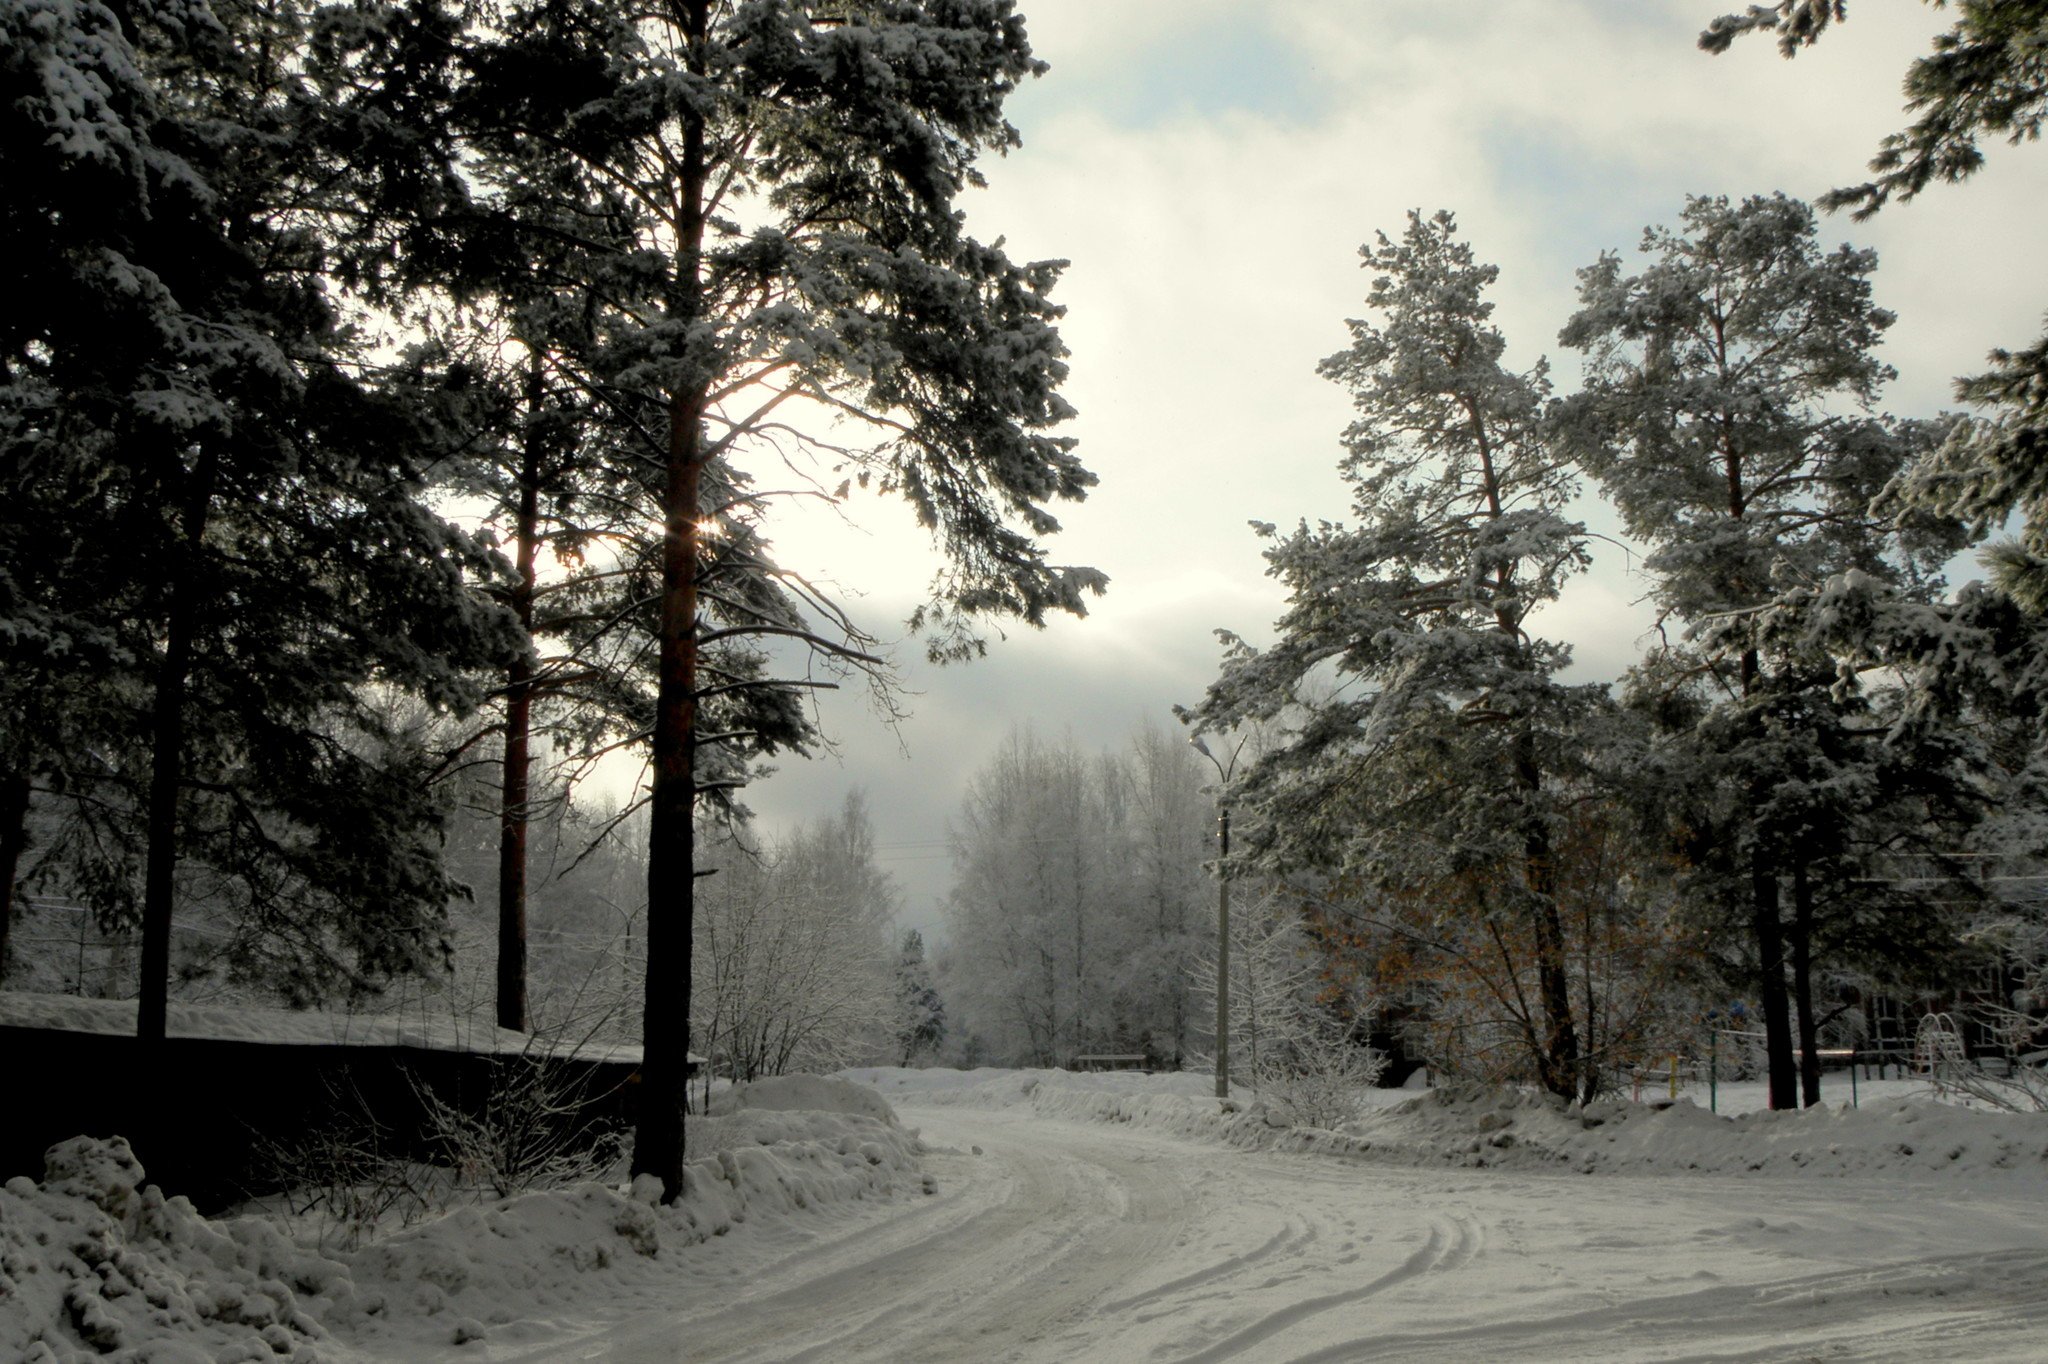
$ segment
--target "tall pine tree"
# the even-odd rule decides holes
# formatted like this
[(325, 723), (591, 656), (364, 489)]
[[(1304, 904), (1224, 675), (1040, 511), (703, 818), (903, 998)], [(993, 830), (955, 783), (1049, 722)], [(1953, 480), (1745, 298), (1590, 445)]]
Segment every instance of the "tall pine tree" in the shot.
[(867, 667), (872, 659), (832, 599), (775, 567), (757, 528), (773, 499), (752, 471), (789, 461), (799, 482), (845, 480), (904, 496), (950, 557), (917, 624), (936, 627), (935, 651), (972, 653), (972, 617), (1078, 611), (1101, 575), (1049, 564), (1035, 539), (1057, 528), (1046, 502), (1082, 496), (1092, 479), (1053, 428), (1070, 413), (1055, 391), (1065, 372), (1048, 291), (1058, 267), (1018, 264), (966, 235), (955, 199), (976, 180), (975, 156), (1016, 140), (1000, 111), (1015, 82), (1039, 71), (1008, 0), (818, 4), (779, 0), (682, 0), (643, 19), (590, 3), (509, 4), (469, 53), (459, 126), (495, 186), (549, 185), (574, 217), (588, 307), (559, 332), (586, 383), (641, 433), (632, 457), (661, 536), (650, 598), (656, 644), (649, 871), (649, 961), (642, 1107), (632, 1166), (680, 1194), (697, 799), (743, 780), (731, 765), (775, 733), (759, 717), (707, 726), (719, 707), (744, 706), (786, 723), (800, 678), (778, 685), (772, 664), (792, 646)]
[[(1344, 434), (1343, 475), (1353, 488), (1355, 524), (1303, 525), (1284, 537), (1267, 526), (1269, 572), (1288, 586), (1290, 604), (1271, 648), (1259, 652), (1232, 635), (1222, 673), (1193, 717), (1203, 727), (1228, 728), (1297, 711), (1303, 717), (1291, 738), (1262, 757), (1234, 795), (1253, 854), (1277, 867), (1302, 866), (1353, 873), (1390, 888), (1457, 882), (1478, 888), (1467, 911), (1491, 925), (1495, 942), (1523, 944), (1510, 971), (1526, 1002), (1518, 1017), (1530, 1071), (1553, 1094), (1589, 1097), (1599, 1082), (1582, 1051), (1573, 1009), (1557, 878), (1558, 778), (1578, 766), (1573, 728), (1599, 702), (1598, 690), (1557, 682), (1570, 651), (1531, 632), (1530, 618), (1586, 560), (1583, 528), (1561, 514), (1575, 479), (1545, 440), (1546, 367), (1511, 372), (1484, 293), (1499, 272), (1476, 261), (1448, 213), (1414, 214), (1398, 242), (1383, 235), (1363, 253), (1375, 319), (1351, 321), (1352, 346), (1323, 362), (1322, 373), (1351, 390), (1358, 416)], [(1333, 672), (1338, 685), (1320, 698), (1313, 680)]]
[(1747, 900), (1752, 963), (1765, 1025), (1772, 1106), (1795, 1106), (1796, 1071), (1786, 968), (1811, 945), (1796, 925), (1789, 941), (1783, 906), (1786, 887), (1805, 895), (1816, 811), (1785, 793), (1795, 773), (1820, 760), (1819, 731), (1786, 718), (1828, 700), (1828, 662), (1768, 647), (1754, 625), (1775, 605), (1847, 571), (1924, 594), (1939, 585), (1929, 571), (1958, 546), (1951, 527), (1918, 521), (1894, 532), (1874, 519), (1871, 502), (1887, 481), (1942, 434), (1937, 427), (1870, 416), (1879, 388), (1892, 374), (1873, 353), (1893, 318), (1870, 298), (1875, 254), (1846, 247), (1823, 252), (1811, 209), (1781, 194), (1733, 203), (1715, 197), (1689, 200), (1679, 229), (1646, 232), (1642, 272), (1627, 276), (1615, 254), (1580, 272), (1582, 309), (1563, 330), (1564, 343), (1588, 351), (1585, 389), (1560, 405), (1559, 436), (1651, 552), (1645, 562), (1662, 615), (1687, 627), (1686, 636), (1656, 649), (1633, 679), (1637, 690), (1694, 693), (1694, 706), (1663, 709), (1691, 771), (1688, 831), (1698, 904)]
[[(1869, 165), (1873, 179), (1823, 195), (1824, 209), (1850, 208), (1858, 220), (1873, 215), (1893, 199), (1907, 202), (1936, 182), (1955, 183), (1979, 173), (1985, 162), (1979, 139), (1996, 135), (2015, 145), (2037, 140), (2048, 109), (2048, 0), (1957, 0), (1953, 25), (1935, 38), (1931, 52), (1909, 64), (1903, 83), (1907, 110), (1919, 115), (1905, 130), (1886, 136)], [(2036, 617), (2048, 615), (2048, 336), (2020, 350), (1993, 350), (1990, 371), (1957, 380), (1957, 397), (1985, 413), (1958, 426), (1944, 446), (1899, 480), (1900, 502), (1963, 519), (1982, 533), (2002, 529), (2015, 512), (2021, 517), (2018, 536), (1993, 546), (1986, 556), (1993, 579)], [(1831, 24), (1848, 18), (1843, 0), (1780, 0), (1716, 19), (1700, 37), (1701, 47), (1718, 54), (1745, 32), (1774, 31), (1787, 58), (1821, 39)]]

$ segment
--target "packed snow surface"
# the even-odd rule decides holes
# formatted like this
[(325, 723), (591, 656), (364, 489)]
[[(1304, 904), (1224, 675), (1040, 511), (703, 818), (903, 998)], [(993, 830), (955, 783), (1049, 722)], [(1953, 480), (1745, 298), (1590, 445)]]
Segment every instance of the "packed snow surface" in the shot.
[(347, 1255), (318, 1255), (259, 1220), (208, 1222), (148, 1189), (122, 1145), (79, 1142), (57, 1149), (44, 1184), (15, 1180), (0, 1195), (0, 1358), (432, 1360), (1195, 1360), (1832, 1358), (1888, 1360), (2038, 1360), (2048, 1356), (2048, 1120), (1957, 1110), (1899, 1084), (1872, 1087), (1861, 1108), (1717, 1117), (1690, 1105), (1597, 1104), (1582, 1110), (1514, 1092), (1390, 1093), (1340, 1132), (1278, 1128), (1250, 1094), (1219, 1104), (1206, 1077), (877, 1070), (777, 1081), (720, 1098), (720, 1115), (692, 1120), (690, 1189), (677, 1209), (595, 1185), (469, 1209)]

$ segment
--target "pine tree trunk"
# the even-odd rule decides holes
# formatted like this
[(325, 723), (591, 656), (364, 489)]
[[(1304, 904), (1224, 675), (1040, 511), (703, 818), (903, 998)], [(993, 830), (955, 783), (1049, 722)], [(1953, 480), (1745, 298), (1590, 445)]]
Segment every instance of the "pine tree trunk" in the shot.
[[(1540, 1081), (1546, 1090), (1570, 1101), (1580, 1095), (1582, 1060), (1572, 1013), (1565, 953), (1566, 936), (1557, 903), (1555, 857), (1549, 828), (1539, 809), (1544, 780), (1532, 731), (1525, 726), (1515, 735), (1514, 762), (1522, 810), (1524, 852), (1523, 881), (1531, 898), (1530, 915), (1536, 949), (1540, 1003), (1544, 1017), (1544, 1035), (1536, 1058)], [(1481, 466), (1488, 517), (1498, 522), (1506, 508), (1493, 453), (1492, 439), (1477, 399), (1464, 400)], [(1507, 604), (1512, 595), (1512, 567), (1498, 570), (1496, 626), (1510, 640), (1522, 641), (1522, 614)], [(1589, 1095), (1596, 1082), (1586, 1075), (1583, 1087)]]
[[(701, 426), (707, 407), (708, 382), (702, 374), (686, 374), (671, 395), (663, 504), (665, 527), (659, 633), (659, 674), (650, 802), (647, 959), (639, 1110), (631, 1170), (660, 1178), (664, 1204), (679, 1200), (683, 1188), (694, 895), (695, 726), (700, 488), (704, 457)], [(686, 111), (679, 197), (678, 262), (671, 310), (677, 321), (694, 322), (702, 316), (701, 249), (704, 229), (705, 141), (702, 115)], [(679, 8), (692, 70), (704, 67), (709, 0), (686, 0)]]
[(1790, 946), (1799, 1053), (1799, 1065), (1803, 1106), (1814, 1106), (1820, 1102), (1820, 1069), (1818, 1051), (1818, 1026), (1814, 1007), (1811, 970), (1811, 944), (1813, 925), (1813, 895), (1807, 868), (1803, 862), (1794, 866), (1794, 916)]
[(197, 578), (211, 501), (215, 457), (210, 450), (203, 453), (193, 474), (182, 525), (183, 543), (164, 629), (165, 651), (153, 698), (151, 780), (147, 803), (141, 971), (138, 994), (137, 1034), (144, 1044), (143, 1073), (162, 1075), (156, 1056), (166, 1037), (174, 879), (177, 856), (177, 807), (182, 783), (186, 704), (199, 586)]
[[(1769, 1109), (1775, 1110), (1797, 1108), (1796, 1068), (1785, 977), (1785, 952), (1780, 906), (1780, 889), (1776, 867), (1759, 851), (1751, 852), (1752, 929), (1758, 951), (1759, 973), (1759, 1002), (1765, 1022)], [(1739, 657), (1739, 689), (1746, 703), (1755, 695), (1761, 681), (1761, 661), (1757, 650), (1747, 649)], [(1739, 519), (1744, 511), (1737, 461), (1731, 453), (1728, 460), (1731, 517)]]
[(529, 1027), (527, 901), (531, 707), (534, 671), (531, 644), (536, 586), (540, 444), (538, 430), (542, 392), (540, 358), (532, 357), (526, 392), (527, 427), (523, 443), (515, 533), (516, 579), (511, 604), (527, 642), (509, 667), (505, 718), (498, 881), (497, 1023), (499, 1027), (525, 1033)]
[(655, 728), (649, 838), (647, 962), (639, 1113), (632, 1167), (633, 1174), (653, 1174), (662, 1180), (664, 1203), (681, 1197), (687, 1073), (694, 881), (694, 753), (697, 609), (696, 572), (701, 392), (677, 397), (672, 405), (660, 633), (660, 677)]
[(529, 1025), (527, 985), (527, 907), (528, 790), (531, 668), (524, 658), (511, 665), (506, 710), (498, 876), (498, 944), (496, 990), (497, 1026), (525, 1033)]
[(176, 814), (181, 781), (187, 675), (191, 656), (190, 622), (180, 600), (187, 595), (183, 579), (174, 587), (172, 619), (168, 621), (166, 649), (154, 696), (152, 771), (147, 805), (141, 967), (138, 994), (137, 1036), (147, 1044), (161, 1043), (166, 1037), (177, 826)]
[(1759, 950), (1759, 1001), (1765, 1022), (1769, 1107), (1774, 1110), (1798, 1107), (1796, 1076), (1785, 974), (1785, 956), (1780, 909), (1780, 890), (1776, 872), (1758, 855), (1752, 865), (1752, 894), (1753, 926)]
[(1516, 768), (1523, 795), (1525, 885), (1532, 898), (1531, 915), (1537, 954), (1538, 982), (1545, 1029), (1542, 1052), (1538, 1059), (1540, 1081), (1548, 1091), (1569, 1100), (1578, 1097), (1581, 1086), (1579, 1043), (1572, 1013), (1565, 957), (1565, 933), (1557, 903), (1556, 868), (1549, 830), (1536, 807), (1542, 781), (1532, 736), (1525, 731), (1516, 741)]
[(27, 776), (8, 771), (0, 775), (0, 980), (4, 980), (9, 948), (9, 935), (13, 913), (15, 885), (21, 859), (29, 844), (26, 826), (26, 818), (30, 802), (31, 782)]
[(1583, 931), (1583, 1022), (1581, 1080), (1578, 1102), (1589, 1105), (1601, 1095), (1603, 1077), (1594, 1058), (1598, 1055), (1604, 1040), (1600, 1030), (1605, 1021), (1597, 1008), (1594, 962), (1595, 927), (1589, 900)]

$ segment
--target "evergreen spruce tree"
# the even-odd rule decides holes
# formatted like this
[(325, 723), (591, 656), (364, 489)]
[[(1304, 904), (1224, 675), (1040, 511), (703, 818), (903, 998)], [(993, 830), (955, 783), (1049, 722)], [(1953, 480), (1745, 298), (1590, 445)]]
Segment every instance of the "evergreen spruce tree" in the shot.
[[(1549, 381), (1542, 363), (1520, 375), (1502, 365), (1505, 344), (1483, 296), (1498, 270), (1476, 263), (1449, 214), (1413, 215), (1398, 242), (1383, 235), (1361, 255), (1376, 275), (1367, 300), (1378, 320), (1351, 322), (1352, 346), (1323, 362), (1322, 373), (1350, 389), (1359, 416), (1346, 431), (1343, 474), (1354, 490), (1354, 526), (1327, 522), (1282, 536), (1267, 526), (1269, 572), (1288, 585), (1290, 606), (1265, 652), (1231, 636), (1222, 673), (1192, 717), (1200, 727), (1221, 729), (1298, 713), (1299, 729), (1257, 762), (1231, 798), (1252, 856), (1267, 865), (1351, 873), (1388, 888), (1462, 884), (1474, 889), (1465, 911), (1488, 925), (1504, 952), (1513, 941), (1523, 1047), (1537, 1081), (1556, 1095), (1589, 1097), (1599, 1085), (1574, 1018), (1557, 873), (1559, 778), (1580, 766), (1574, 729), (1600, 702), (1600, 689), (1558, 683), (1569, 649), (1531, 633), (1528, 619), (1586, 560), (1584, 529), (1561, 514), (1575, 487), (1571, 470), (1551, 452), (1542, 426)], [(1314, 680), (1333, 672), (1338, 685), (1321, 699)]]
[(944, 1042), (946, 1033), (945, 1007), (933, 983), (921, 933), (913, 928), (905, 933), (900, 946), (895, 977), (899, 1016), (895, 1039), (900, 1053), (900, 1064), (908, 1067), (918, 1055), (933, 1056)]
[[(121, 623), (140, 606), (137, 581), (127, 561), (136, 527), (134, 472), (107, 457), (122, 435), (123, 409), (178, 324), (175, 302), (152, 274), (135, 269), (160, 199), (176, 200), (184, 180), (180, 160), (154, 142), (155, 99), (133, 44), (109, 9), (0, 5), (0, 177), (10, 188), (0, 199), (0, 253), (13, 306), (0, 311), (0, 679), (0, 965), (4, 968), (16, 881), (28, 848), (29, 801), (107, 799), (108, 767), (93, 757), (125, 728), (147, 680)], [(149, 25), (154, 9), (144, 6), (136, 22)], [(125, 523), (109, 524), (108, 511), (119, 508)]]
[[(9, 733), (7, 767), (47, 775), (47, 790), (82, 796), (144, 848), (139, 891), (125, 875), (79, 877), (104, 915), (142, 920), (141, 1035), (163, 1038), (172, 922), (183, 882), (203, 883), (236, 932), (230, 964), (299, 999), (436, 962), (437, 926), (451, 888), (439, 865), (428, 757), (396, 721), (386, 696), (409, 691), (444, 709), (474, 703), (470, 670), (510, 650), (508, 623), (478, 599), (466, 574), (490, 571), (480, 549), (422, 506), (427, 470), (441, 443), (435, 377), (404, 360), (377, 360), (339, 282), (375, 289), (382, 208), (335, 171), (338, 126), (358, 116), (305, 94), (316, 17), (292, 10), (140, 4), (121, 13), (63, 6), (28, 46), (42, 87), (6, 105), (8, 177), (49, 161), (8, 214), (9, 242), (42, 233), (40, 306), (10, 311), (4, 361), (6, 467), (38, 490), (8, 511), (9, 612), (38, 621), (30, 667), (6, 675), (52, 723), (34, 740)], [(87, 572), (65, 579), (29, 557), (36, 538), (78, 546)], [(101, 665), (91, 682), (53, 685), (52, 646)]]

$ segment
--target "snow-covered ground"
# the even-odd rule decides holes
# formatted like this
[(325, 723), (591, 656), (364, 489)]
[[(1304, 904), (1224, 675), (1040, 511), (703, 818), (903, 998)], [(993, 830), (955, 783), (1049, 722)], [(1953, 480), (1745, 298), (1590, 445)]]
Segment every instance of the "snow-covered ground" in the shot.
[[(105, 1320), (147, 1361), (288, 1356), (331, 1360), (1204, 1360), (1788, 1358), (2018, 1360), (2048, 1359), (2048, 1120), (1975, 1113), (1880, 1091), (1858, 1109), (1720, 1119), (1694, 1109), (1605, 1104), (1582, 1114), (1514, 1095), (1396, 1094), (1338, 1134), (1282, 1131), (1246, 1102), (1224, 1114), (1199, 1076), (849, 1071), (871, 1094), (808, 1080), (720, 1102), (727, 1115), (700, 1123), (691, 1201), (671, 1211), (594, 1187), (470, 1211), (333, 1260), (307, 1254), (256, 1223), (208, 1225), (124, 1186), (115, 1152), (81, 1147), (46, 1188), (15, 1181), (0, 1200), (0, 1357), (45, 1321), (64, 1351), (91, 1357), (83, 1335)], [(871, 1104), (886, 1095), (902, 1128)]]

